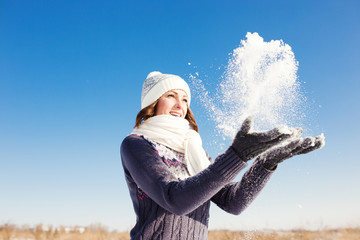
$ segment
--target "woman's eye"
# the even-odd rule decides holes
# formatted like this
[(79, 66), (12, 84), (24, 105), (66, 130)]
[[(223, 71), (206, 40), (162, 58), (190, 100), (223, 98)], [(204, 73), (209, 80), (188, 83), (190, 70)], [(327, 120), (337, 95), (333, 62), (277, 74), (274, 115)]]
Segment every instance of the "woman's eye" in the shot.
[(174, 95), (173, 94), (169, 94), (166, 96), (170, 97), (174, 97)]
[(183, 99), (183, 101), (187, 103), (189, 101), (187, 99)]

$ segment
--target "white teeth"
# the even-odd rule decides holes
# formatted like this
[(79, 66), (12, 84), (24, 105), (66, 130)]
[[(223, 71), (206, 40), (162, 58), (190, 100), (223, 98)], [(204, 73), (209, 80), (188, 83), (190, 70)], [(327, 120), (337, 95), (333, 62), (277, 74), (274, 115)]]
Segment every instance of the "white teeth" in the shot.
[(180, 117), (180, 114), (178, 113), (169, 113), (173, 116)]

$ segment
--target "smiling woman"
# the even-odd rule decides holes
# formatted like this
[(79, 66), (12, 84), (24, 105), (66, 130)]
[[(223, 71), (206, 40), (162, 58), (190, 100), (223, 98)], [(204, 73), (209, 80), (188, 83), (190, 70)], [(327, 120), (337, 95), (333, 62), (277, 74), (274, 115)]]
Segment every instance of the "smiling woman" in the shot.
[[(233, 214), (240, 214), (255, 198), (263, 188), (275, 169), (278, 163), (293, 155), (309, 152), (321, 147), (323, 143), (323, 138), (310, 138), (300, 139), (301, 129), (295, 128), (280, 127), (264, 132), (250, 132), (252, 124), (252, 118), (246, 119), (230, 147), (213, 161), (208, 156), (202, 146), (202, 141), (197, 129), (196, 121), (190, 109), (191, 94), (187, 83), (179, 76), (157, 72), (153, 72), (148, 75), (143, 85), (141, 103), (142, 108), (137, 116), (135, 127), (132, 133), (124, 139), (121, 145), (121, 157), (126, 179), (136, 215), (136, 223), (130, 233), (132, 239), (207, 239), (210, 202), (213, 202), (226, 212)], [(239, 182), (232, 182), (239, 172), (247, 165), (247, 160), (258, 157)], [(286, 139), (290, 141), (285, 144), (280, 144)], [(264, 152), (275, 145), (266, 155)]]
[(160, 97), (156, 110), (156, 115), (171, 115), (177, 117), (185, 118), (187, 111), (187, 107), (188, 98), (186, 92), (182, 90), (178, 89), (174, 89), (167, 92)]
[[(181, 78), (175, 75), (165, 74), (156, 71), (150, 73), (146, 79), (143, 86), (142, 95), (141, 109), (136, 118), (135, 127), (137, 128), (147, 119), (157, 115), (171, 115), (184, 118), (188, 121), (192, 129), (198, 132), (198, 128), (193, 114), (189, 107), (191, 98), (190, 90), (186, 82)], [(152, 100), (153, 102), (149, 104)]]

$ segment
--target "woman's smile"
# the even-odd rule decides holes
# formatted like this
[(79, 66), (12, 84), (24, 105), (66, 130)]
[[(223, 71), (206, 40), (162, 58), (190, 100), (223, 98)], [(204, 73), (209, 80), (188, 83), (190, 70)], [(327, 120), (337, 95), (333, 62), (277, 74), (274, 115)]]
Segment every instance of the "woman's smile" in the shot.
[(171, 115), (177, 117), (185, 118), (185, 117), (187, 113), (188, 101), (188, 97), (185, 91), (179, 89), (175, 89), (166, 92), (160, 97), (158, 103), (156, 107), (156, 111), (155, 115)]

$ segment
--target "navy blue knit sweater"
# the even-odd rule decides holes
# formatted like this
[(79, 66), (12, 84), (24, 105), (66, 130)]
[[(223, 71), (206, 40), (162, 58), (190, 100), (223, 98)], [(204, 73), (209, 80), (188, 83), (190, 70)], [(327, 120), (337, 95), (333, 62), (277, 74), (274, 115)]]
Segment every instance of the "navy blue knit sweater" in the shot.
[(130, 233), (132, 239), (164, 239), (168, 240), (177, 239), (186, 240), (207, 239), (209, 211), (211, 201), (227, 212), (234, 214), (240, 214), (254, 199), (271, 176), (272, 172), (255, 162), (245, 173), (240, 182), (231, 182), (246, 165), (231, 148), (227, 150), (216, 158), (214, 162), (206, 169), (194, 176), (189, 176), (182, 154), (137, 135), (130, 135), (123, 140), (121, 147), (121, 157), (126, 179), (137, 218), (136, 223)]

